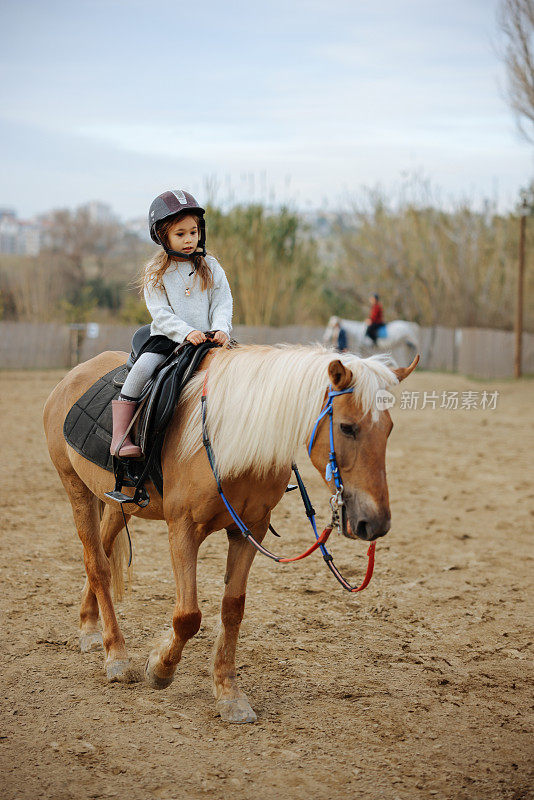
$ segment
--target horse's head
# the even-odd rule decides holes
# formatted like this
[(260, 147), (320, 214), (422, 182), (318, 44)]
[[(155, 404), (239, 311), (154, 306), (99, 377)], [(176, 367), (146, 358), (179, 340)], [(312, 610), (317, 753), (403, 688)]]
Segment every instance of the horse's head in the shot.
[(328, 347), (332, 346), (334, 344), (333, 339), (334, 330), (335, 326), (340, 324), (340, 318), (336, 316), (331, 316), (327, 324), (327, 326), (323, 335), (323, 344)]
[[(369, 411), (365, 414), (356, 392), (335, 396), (333, 404), (333, 429), (335, 454), (344, 490), (343, 495), (349, 524), (347, 534), (351, 538), (359, 538), (372, 541), (386, 534), (390, 527), (391, 518), (385, 464), (386, 444), (393, 425), (388, 409), (373, 414)], [(318, 429), (311, 453), (312, 462), (324, 478), (330, 450), (329, 419), (325, 418)], [(353, 382), (353, 373), (339, 360), (333, 360), (329, 366), (329, 376), (334, 391), (346, 390)], [(417, 356), (409, 367), (393, 369), (399, 383), (414, 370), (419, 360)], [(335, 494), (334, 480), (326, 481)]]

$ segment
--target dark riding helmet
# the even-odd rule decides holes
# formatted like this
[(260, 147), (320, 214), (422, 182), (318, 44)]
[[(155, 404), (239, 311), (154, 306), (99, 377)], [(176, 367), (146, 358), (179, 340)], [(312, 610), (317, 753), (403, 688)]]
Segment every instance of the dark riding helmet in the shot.
[[(185, 258), (190, 258), (196, 254), (206, 255), (206, 232), (204, 216), (206, 210), (201, 207), (190, 193), (178, 189), (164, 192), (157, 197), (151, 204), (148, 217), (150, 233), (152, 240), (163, 247), (166, 253), (171, 256), (179, 256)], [(181, 253), (170, 249), (160, 238), (158, 234), (158, 225), (162, 222), (183, 213), (188, 212), (199, 217), (199, 240), (196, 253), (192, 254)]]

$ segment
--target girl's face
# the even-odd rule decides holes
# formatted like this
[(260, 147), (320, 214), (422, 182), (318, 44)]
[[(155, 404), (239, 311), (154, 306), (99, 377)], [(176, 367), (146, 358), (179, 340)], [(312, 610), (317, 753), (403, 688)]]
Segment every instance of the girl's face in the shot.
[(168, 231), (167, 236), (170, 248), (178, 252), (191, 253), (195, 252), (198, 245), (199, 237), (199, 232), (198, 223), (195, 217), (191, 216), (187, 216), (176, 222)]

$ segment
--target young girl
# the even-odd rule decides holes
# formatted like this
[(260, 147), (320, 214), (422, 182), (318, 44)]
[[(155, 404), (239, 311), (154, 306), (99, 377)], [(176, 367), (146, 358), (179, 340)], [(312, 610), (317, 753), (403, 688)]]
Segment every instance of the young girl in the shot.
[(380, 304), (378, 294), (372, 294), (369, 299), (371, 307), (369, 317), (364, 321), (367, 326), (365, 335), (371, 339), (374, 345), (376, 345), (379, 328), (384, 324), (383, 313), (383, 309), (381, 303)]
[[(228, 341), (231, 329), (232, 309), (232, 297), (227, 279), (223, 269), (215, 258), (206, 254), (205, 211), (188, 192), (173, 190), (159, 195), (152, 203), (149, 212), (150, 237), (162, 248), (148, 264), (143, 275), (143, 286), (146, 305), (152, 317), (151, 334), (128, 375), (118, 399), (112, 402), (113, 434), (110, 450), (114, 455), (131, 421), (143, 388), (156, 369), (177, 346), (185, 340), (197, 345), (207, 340), (204, 331), (214, 331), (213, 340), (222, 344)], [(124, 457), (140, 457), (142, 452), (127, 435), (118, 455)]]

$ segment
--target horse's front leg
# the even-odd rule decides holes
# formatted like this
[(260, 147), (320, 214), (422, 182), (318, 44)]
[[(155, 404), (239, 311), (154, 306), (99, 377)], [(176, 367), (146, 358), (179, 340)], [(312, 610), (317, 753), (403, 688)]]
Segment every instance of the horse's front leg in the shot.
[(177, 597), (173, 615), (172, 630), (150, 653), (145, 669), (146, 681), (154, 688), (164, 688), (172, 682), (176, 668), (180, 660), (185, 643), (198, 632), (201, 622), (201, 614), (197, 599), (197, 564), (198, 550), (202, 540), (193, 525), (182, 519), (169, 523), (169, 536), (172, 562), (176, 583)]
[[(247, 580), (250, 568), (256, 553), (255, 548), (245, 540), (239, 531), (228, 532), (229, 544), (225, 581), (226, 586), (222, 602), (221, 617), (221, 627), (214, 649), (213, 684), (217, 710), (224, 721), (236, 723), (255, 722), (257, 718), (245, 695), (238, 685), (235, 662), (237, 641), (244, 612)], [(270, 519), (270, 513), (265, 519), (251, 528), (252, 534), (258, 542), (262, 541), (267, 531)]]

